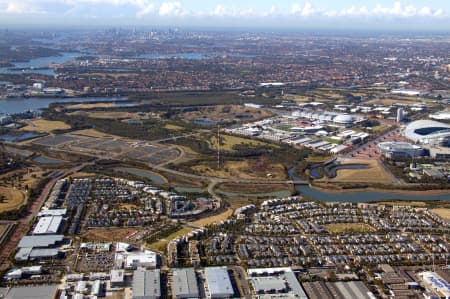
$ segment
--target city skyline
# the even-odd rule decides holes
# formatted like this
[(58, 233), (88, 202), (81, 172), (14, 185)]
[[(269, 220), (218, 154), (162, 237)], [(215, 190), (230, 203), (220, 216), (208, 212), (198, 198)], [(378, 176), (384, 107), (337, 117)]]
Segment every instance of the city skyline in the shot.
[(230, 27), (271, 28), (292, 28), (296, 29), (321, 28), (349, 29), (416, 30), (448, 30), (450, 26), (449, 18), (450, 4), (435, 0), (391, 1), (382, 0), (378, 1), (367, 1), (355, 0), (343, 3), (337, 3), (329, 0), (315, 1), (281, 1), (275, 2), (271, 0), (238, 2), (220, 0), (210, 1), (206, 4), (200, 1), (113, 0), (0, 0), (0, 24), (9, 26), (26, 25), (53, 25), (51, 24), (92, 26), (99, 25), (162, 26)]

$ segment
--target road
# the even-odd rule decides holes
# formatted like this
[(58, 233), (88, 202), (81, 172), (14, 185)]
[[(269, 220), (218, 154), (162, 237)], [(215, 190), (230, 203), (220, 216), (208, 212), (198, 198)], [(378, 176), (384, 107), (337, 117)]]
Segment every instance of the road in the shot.
[(278, 180), (256, 179), (251, 179), (229, 178), (223, 178), (207, 176), (196, 175), (191, 173), (188, 173), (167, 168), (163, 166), (159, 165), (148, 164), (149, 168), (159, 171), (168, 173), (193, 179), (202, 180), (212, 181), (218, 183), (242, 183), (265, 184), (302, 184), (306, 185), (309, 183), (306, 181), (298, 180), (292, 181), (294, 180)]
[(30, 228), (30, 224), (37, 215), (48, 196), (52, 188), (56, 181), (80, 170), (86, 166), (94, 163), (83, 163), (83, 164), (68, 170), (51, 179), (45, 186), (42, 190), (39, 196), (33, 203), (29, 209), (27, 216), (23, 217), (18, 221), (14, 231), (4, 245), (0, 250), (0, 270), (6, 270), (9, 266), (9, 258), (16, 248), (21, 238), (27, 233)]

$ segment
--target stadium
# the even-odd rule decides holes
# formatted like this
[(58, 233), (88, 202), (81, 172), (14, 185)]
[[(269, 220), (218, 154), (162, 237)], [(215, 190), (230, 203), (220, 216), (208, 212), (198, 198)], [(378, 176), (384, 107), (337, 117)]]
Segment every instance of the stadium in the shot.
[(412, 158), (424, 156), (426, 155), (426, 151), (419, 146), (404, 142), (382, 142), (377, 145), (381, 152), (384, 156), (392, 159), (397, 158)]
[(403, 131), (402, 135), (416, 143), (424, 144), (432, 146), (443, 146), (447, 147), (450, 146), (450, 125), (443, 123), (431, 120), (417, 120), (407, 125)]

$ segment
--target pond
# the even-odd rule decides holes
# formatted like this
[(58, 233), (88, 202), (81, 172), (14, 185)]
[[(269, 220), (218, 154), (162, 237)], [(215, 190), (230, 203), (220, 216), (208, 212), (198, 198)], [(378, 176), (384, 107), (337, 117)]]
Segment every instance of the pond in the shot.
[(11, 133), (3, 135), (0, 135), (0, 140), (2, 140), (6, 142), (11, 142), (11, 143), (24, 141), (30, 139), (42, 136), (42, 134), (40, 134), (32, 132), (27, 132), (18, 134)]
[[(320, 164), (316, 164), (312, 166), (310, 172), (310, 176), (315, 179), (319, 179), (323, 178), (325, 173), (325, 175), (329, 178), (333, 178), (337, 176), (337, 172), (340, 170), (349, 169), (365, 169), (369, 168), (369, 166), (365, 164), (338, 164), (329, 168), (323, 164), (322, 163)], [(322, 173), (318, 170), (321, 169), (324, 174)]]
[(213, 126), (217, 124), (217, 122), (206, 120), (194, 120), (193, 123), (198, 125), (207, 126)]
[(122, 167), (121, 167), (114, 168), (114, 171), (128, 173), (137, 176), (145, 178), (150, 179), (154, 184), (161, 185), (165, 184), (167, 182), (165, 178), (162, 176), (156, 173), (149, 171), (141, 169), (133, 168)]
[(39, 156), (35, 158), (34, 157), (33, 161), (42, 164), (56, 164), (63, 163), (66, 161), (56, 159), (43, 156)]

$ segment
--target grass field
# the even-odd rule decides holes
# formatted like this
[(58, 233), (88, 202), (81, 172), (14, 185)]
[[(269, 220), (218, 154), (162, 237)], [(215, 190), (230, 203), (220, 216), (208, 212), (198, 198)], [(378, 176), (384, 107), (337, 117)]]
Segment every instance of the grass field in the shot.
[(430, 211), (441, 217), (446, 220), (450, 220), (450, 208), (437, 208), (435, 209), (431, 209)]
[(377, 203), (386, 205), (395, 206), (404, 206), (421, 207), (425, 207), (427, 204), (425, 202), (415, 201), (389, 201), (387, 202), (379, 202)]
[(290, 100), (301, 103), (308, 102), (310, 101), (310, 98), (306, 96), (303, 96), (291, 94), (288, 94), (284, 96), (284, 99), (289, 100)]
[(111, 102), (106, 102), (102, 103), (92, 103), (74, 104), (66, 106), (67, 109), (86, 109), (103, 108), (107, 108), (116, 107), (116, 104)]
[(392, 105), (397, 103), (408, 104), (416, 104), (420, 102), (419, 100), (414, 100), (408, 99), (410, 100), (400, 99), (375, 99), (377, 100), (368, 101), (368, 103), (376, 105), (377, 104), (388, 105)]
[(226, 161), (222, 167), (218, 170), (216, 167), (202, 164), (192, 167), (192, 169), (199, 174), (212, 177), (231, 178), (251, 179), (258, 178), (277, 180), (283, 180), (287, 178), (286, 172), (284, 166), (280, 163), (274, 163), (269, 161), (249, 160), (242, 161)]
[(331, 233), (337, 234), (342, 233), (347, 233), (351, 232), (356, 233), (361, 233), (374, 232), (377, 230), (376, 229), (369, 225), (364, 223), (340, 223), (336, 224), (331, 224), (325, 225), (325, 228)]
[(81, 235), (83, 239), (99, 242), (107, 242), (111, 241), (126, 242), (127, 238), (137, 232), (137, 229), (131, 228), (93, 228), (95, 229), (90, 229)]
[(110, 119), (114, 120), (121, 119), (148, 119), (151, 117), (147, 114), (143, 114), (133, 113), (125, 111), (77, 111), (73, 112), (67, 114), (69, 115), (79, 115), (86, 116), (91, 118), (104, 119)]
[[(230, 135), (221, 135), (220, 138), (221, 138), (221, 142), (220, 149), (225, 150), (233, 150), (234, 145), (242, 144), (246, 144), (251, 146), (252, 147), (260, 147), (264, 146), (268, 147), (273, 146), (269, 144), (264, 142), (246, 138), (238, 137)], [(215, 135), (211, 137), (210, 141), (213, 148), (213, 149), (217, 149), (217, 135), (216, 137)]]
[(146, 245), (149, 249), (161, 252), (165, 251), (167, 247), (167, 244), (172, 240), (178, 237), (189, 233), (193, 229), (189, 228), (183, 228), (171, 234), (167, 237), (156, 242)]
[(184, 130), (184, 128), (183, 127), (171, 124), (166, 124), (164, 127), (165, 129), (177, 131)]
[(79, 178), (92, 177), (96, 175), (95, 173), (82, 172), (78, 172), (76, 173), (75, 173), (69, 176), (71, 178)]
[(318, 181), (324, 181), (348, 183), (356, 182), (388, 184), (392, 183), (391, 176), (379, 165), (377, 160), (364, 160), (352, 159), (348, 159), (341, 163), (344, 164), (365, 164), (370, 167), (366, 169), (346, 169), (338, 170), (336, 178), (330, 179), (322, 179)]
[(118, 111), (103, 111), (99, 112), (97, 111), (93, 112), (83, 111), (78, 111), (74, 112), (68, 113), (68, 115), (80, 115), (87, 116), (92, 118), (107, 119), (122, 119), (131, 118), (133, 117), (133, 113)]
[(387, 130), (388, 129), (390, 128), (388, 126), (380, 125), (378, 126), (376, 126), (372, 127), (372, 132), (376, 134), (382, 133), (383, 132)]
[(245, 121), (252, 121), (263, 118), (271, 116), (273, 114), (269, 110), (246, 107), (239, 105), (217, 105), (213, 106), (201, 108), (196, 111), (191, 111), (180, 114), (180, 119), (187, 121), (200, 120), (198, 119), (219, 122), (227, 122), (235, 120), (240, 120), (242, 116), (245, 116)]
[(201, 219), (193, 222), (189, 222), (188, 224), (195, 227), (204, 227), (204, 226), (216, 223), (218, 223), (229, 218), (233, 213), (233, 209), (231, 207), (224, 212), (218, 215), (213, 216)]
[(291, 186), (287, 184), (248, 184), (228, 183), (224, 183), (217, 186), (217, 189), (227, 192), (239, 193), (248, 194), (269, 193), (284, 190), (290, 190)]
[(0, 196), (4, 196), (4, 200), (0, 202), (0, 212), (2, 212), (16, 210), (22, 206), (26, 201), (26, 197), (24, 193), (18, 190), (11, 188), (4, 187), (0, 187)]
[(317, 156), (311, 155), (306, 158), (306, 161), (310, 163), (323, 163), (332, 159), (332, 157), (322, 156)]
[(34, 119), (36, 120), (31, 120), (26, 122), (27, 124), (28, 125), (20, 129), (23, 131), (32, 131), (44, 133), (50, 132), (56, 130), (64, 130), (72, 128), (67, 124), (63, 122), (59, 121), (52, 121), (41, 119)]
[(73, 132), (72, 133), (72, 134), (84, 136), (98, 138), (108, 138), (112, 136), (101, 132), (94, 129), (84, 129), (86, 130), (81, 130)]

